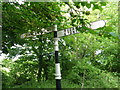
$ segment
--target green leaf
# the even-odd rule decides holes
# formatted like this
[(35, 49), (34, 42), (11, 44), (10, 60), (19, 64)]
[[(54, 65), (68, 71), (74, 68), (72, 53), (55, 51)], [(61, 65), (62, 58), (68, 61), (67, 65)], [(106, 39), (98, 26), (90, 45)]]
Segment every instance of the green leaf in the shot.
[(114, 37), (116, 37), (117, 36), (115, 32), (109, 32), (110, 35)]
[(103, 6), (106, 6), (106, 2), (101, 2), (99, 3)]
[(93, 34), (96, 34), (95, 30), (89, 28), (85, 26), (81, 27), (85, 30), (87, 31), (85, 32), (89, 32)]
[(105, 26), (105, 31), (111, 32), (113, 29), (111, 26), (107, 26), (106, 28)]
[(81, 2), (81, 5), (84, 6), (86, 5), (86, 2)]
[(94, 5), (93, 10), (98, 9), (101, 11), (104, 9), (102, 7), (98, 5)]
[(73, 19), (72, 22), (73, 23), (75, 23), (77, 19)]
[(91, 8), (91, 4), (86, 4), (87, 9), (88, 8)]
[(77, 8), (80, 8), (80, 2), (74, 2), (74, 3)]

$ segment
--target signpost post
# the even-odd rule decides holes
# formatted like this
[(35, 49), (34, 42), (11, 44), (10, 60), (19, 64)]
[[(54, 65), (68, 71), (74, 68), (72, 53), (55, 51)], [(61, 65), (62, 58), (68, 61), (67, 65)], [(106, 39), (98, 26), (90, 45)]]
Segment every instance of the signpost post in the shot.
[[(54, 25), (54, 31), (49, 31), (45, 33), (54, 32), (54, 42), (55, 56), (55, 74), (56, 84), (56, 88), (57, 90), (61, 90), (61, 77), (60, 66), (60, 62), (58, 57), (59, 55), (58, 56), (59, 48), (58, 41), (60, 37), (61, 37), (74, 34), (81, 33), (77, 31), (77, 28), (83, 27), (80, 25), (79, 26), (66, 29), (59, 31), (57, 31), (57, 25)], [(102, 27), (104, 27), (106, 23), (106, 21), (102, 20), (100, 20), (95, 22), (89, 23), (91, 24), (87, 26), (88, 28), (95, 29)], [(26, 34), (27, 36), (26, 37), (30, 37), (35, 35)], [(21, 35), (22, 38), (24, 38), (24, 36), (25, 34)], [(43, 35), (41, 33), (39, 34), (35, 34), (38, 35)]]
[(54, 28), (54, 42), (55, 56), (55, 74), (56, 84), (56, 88), (57, 90), (61, 90), (61, 77), (60, 66), (60, 62), (58, 56), (59, 47), (58, 42), (59, 39), (57, 35), (57, 25), (55, 25)]
[[(56, 84), (56, 88), (57, 90), (61, 90), (61, 79), (60, 66), (60, 62), (58, 58), (58, 53), (59, 49), (58, 44), (59, 37), (70, 35), (79, 33), (81, 33), (77, 31), (77, 28), (83, 27), (80, 25), (79, 26), (66, 29), (59, 31), (57, 31), (57, 25), (55, 25), (54, 30), (54, 41), (55, 55), (55, 69), (56, 73), (55, 74)], [(99, 20), (101, 21), (97, 21), (89, 24), (91, 25), (88, 26), (88, 28), (95, 29), (102, 27), (104, 27), (106, 23), (104, 20)]]

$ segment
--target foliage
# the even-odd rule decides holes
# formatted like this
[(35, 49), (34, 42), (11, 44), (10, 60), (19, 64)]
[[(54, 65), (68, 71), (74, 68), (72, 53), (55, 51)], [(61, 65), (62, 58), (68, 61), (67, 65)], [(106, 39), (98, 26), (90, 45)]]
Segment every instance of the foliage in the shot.
[(113, 75), (111, 74), (113, 73), (108, 73), (107, 71), (103, 71), (97, 68), (96, 68), (93, 66), (85, 62), (81, 62), (83, 63), (78, 63), (77, 65), (73, 67), (71, 71), (68, 75), (68, 78), (66, 79), (70, 80), (70, 81), (80, 85), (81, 88), (115, 88), (119, 87), (118, 81), (118, 77), (116, 77)]
[[(65, 88), (99, 88), (97, 87), (104, 88), (115, 88), (119, 87), (119, 81), (120, 73), (119, 69), (120, 67), (119, 63), (118, 50), (119, 49), (117, 39), (118, 41), (117, 34), (117, 14), (115, 14), (117, 9), (115, 4), (104, 2), (57, 2), (25, 2), (24, 4), (14, 3), (10, 3), (4, 2), (3, 5), (3, 46), (3, 53), (9, 54), (8, 55), (7, 59), (3, 60), (3, 87), (8, 88), (12, 87), (13, 88), (55, 88), (55, 81), (53, 81), (54, 77), (54, 62), (53, 37), (53, 33), (52, 32), (48, 34), (44, 34), (49, 31), (53, 31), (53, 25), (56, 24), (58, 25), (58, 30), (59, 30), (79, 25), (83, 25), (81, 33), (74, 35), (64, 37), (59, 40), (59, 45), (60, 49), (59, 58), (61, 62), (61, 68), (63, 80), (62, 81), (62, 86)], [(106, 26), (102, 28), (98, 28), (97, 30), (93, 30), (84, 26), (92, 21), (103, 19), (108, 21)], [(29, 37), (25, 36), (25, 38), (19, 38), (26, 33), (33, 35), (34, 37)], [(34, 35), (35, 33), (39, 33), (44, 35)], [(20, 55), (21, 56), (17, 59), (14, 58)], [(110, 19), (114, 16), (112, 15), (116, 16), (112, 19)], [(88, 11), (91, 9), (93, 11)], [(96, 14), (98, 15), (93, 15)]]

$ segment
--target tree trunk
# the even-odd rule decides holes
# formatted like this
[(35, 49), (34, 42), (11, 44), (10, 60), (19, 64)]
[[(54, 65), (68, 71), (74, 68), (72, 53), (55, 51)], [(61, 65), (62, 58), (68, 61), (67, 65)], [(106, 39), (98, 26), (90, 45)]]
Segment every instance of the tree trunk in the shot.
[(44, 44), (43, 41), (43, 37), (41, 37), (43, 36), (39, 37), (39, 42), (41, 43), (38, 49), (39, 51), (38, 56), (39, 54), (38, 59), (38, 73), (37, 78), (38, 82), (42, 80), (42, 74), (43, 62), (43, 48)]
[(40, 55), (38, 61), (38, 73), (37, 78), (38, 82), (41, 81), (42, 77), (42, 72), (41, 74), (43, 66), (42, 64), (44, 62), (42, 61), (43, 57), (43, 55)]

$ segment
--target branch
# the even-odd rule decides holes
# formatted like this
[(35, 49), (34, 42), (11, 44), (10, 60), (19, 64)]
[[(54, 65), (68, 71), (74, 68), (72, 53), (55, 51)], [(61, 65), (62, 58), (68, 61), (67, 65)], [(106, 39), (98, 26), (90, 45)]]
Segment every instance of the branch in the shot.
[[(67, 2), (64, 3), (66, 4), (78, 14), (79, 14), (78, 11), (79, 10), (75, 10), (75, 8), (74, 8)], [(80, 11), (79, 12), (83, 12), (84, 11)]]

